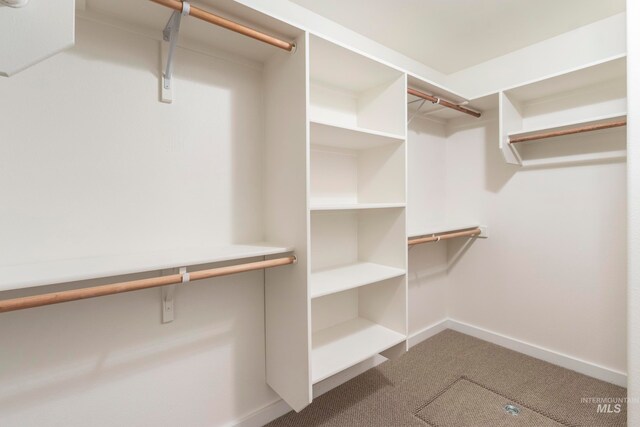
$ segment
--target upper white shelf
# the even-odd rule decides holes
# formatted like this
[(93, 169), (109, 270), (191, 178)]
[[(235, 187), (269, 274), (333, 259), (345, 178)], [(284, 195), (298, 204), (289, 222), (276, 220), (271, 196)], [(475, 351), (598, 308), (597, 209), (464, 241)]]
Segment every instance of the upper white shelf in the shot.
[(405, 274), (406, 270), (369, 262), (361, 262), (336, 268), (318, 271), (311, 273), (310, 280), (310, 288), (311, 298), (315, 298), (378, 282), (392, 278), (401, 276)]
[(406, 111), (396, 107), (403, 106), (406, 100), (406, 76), (401, 72), (367, 57), (320, 38), (312, 35), (309, 44), (309, 96), (309, 115), (312, 121), (333, 124), (354, 130), (367, 129), (377, 131), (383, 136), (395, 136), (406, 134)]
[(310, 81), (348, 92), (360, 93), (389, 82), (401, 76), (401, 72), (374, 60), (318, 37), (311, 35), (310, 40)]
[(397, 144), (403, 142), (405, 138), (401, 135), (346, 125), (334, 124), (322, 121), (315, 121), (311, 120), (311, 144), (317, 145), (340, 148), (359, 150), (367, 149), (389, 144)]
[(112, 256), (79, 258), (58, 260), (38, 263), (0, 266), (0, 291), (45, 285), (144, 272), (203, 264), (220, 262), (285, 253), (290, 252), (292, 248), (273, 246), (266, 243), (256, 243), (247, 245), (232, 245), (220, 247), (200, 248), (194, 248), (176, 251)]
[(624, 80), (626, 76), (626, 57), (617, 57), (612, 59), (570, 71), (564, 73), (509, 89), (504, 91), (513, 99), (522, 102), (526, 102), (556, 95), (560, 92), (566, 93), (597, 85), (606, 82), (618, 80)]

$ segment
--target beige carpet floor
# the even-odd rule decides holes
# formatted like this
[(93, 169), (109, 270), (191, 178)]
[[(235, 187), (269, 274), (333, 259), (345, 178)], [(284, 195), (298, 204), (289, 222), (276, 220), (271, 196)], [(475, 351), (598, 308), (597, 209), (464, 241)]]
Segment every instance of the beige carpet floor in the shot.
[[(627, 390), (451, 330), (446, 330), (414, 347), (400, 358), (386, 362), (319, 397), (300, 413), (291, 412), (270, 423), (269, 427), (312, 426), (353, 426), (392, 427), (396, 426), (437, 427), (453, 427), (482, 426), (499, 427), (592, 426), (626, 426), (626, 406), (622, 405), (620, 413), (599, 413), (596, 403), (582, 403), (581, 398), (625, 398)], [(504, 411), (507, 404), (514, 404), (520, 412), (517, 416)]]

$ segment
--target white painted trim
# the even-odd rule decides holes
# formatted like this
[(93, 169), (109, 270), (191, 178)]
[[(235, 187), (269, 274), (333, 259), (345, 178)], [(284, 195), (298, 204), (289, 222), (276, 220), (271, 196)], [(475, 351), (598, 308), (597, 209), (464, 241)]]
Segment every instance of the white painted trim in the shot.
[(284, 400), (278, 399), (245, 416), (238, 420), (225, 424), (225, 427), (261, 427), (287, 413), (292, 410)]
[(409, 349), (431, 337), (447, 329), (448, 329), (449, 319), (443, 319), (417, 332), (410, 334), (408, 338), (408, 345)]
[[(408, 340), (408, 347), (410, 348), (447, 329), (453, 330), (553, 364), (594, 378), (626, 388), (627, 374), (554, 351), (501, 334), (453, 319), (447, 318), (435, 323), (409, 335)], [(329, 378), (319, 383), (314, 386), (314, 398), (321, 395), (387, 360), (381, 356), (377, 356), (352, 367)], [(260, 427), (289, 412), (291, 408), (282, 400), (277, 400), (244, 417), (235, 424), (230, 422), (229, 426), (242, 427)]]
[[(349, 368), (318, 383), (313, 386), (313, 393), (314, 399), (346, 382), (370, 369), (375, 367), (387, 360), (387, 359), (379, 355), (377, 355)], [(260, 427), (284, 415), (293, 409), (282, 400), (278, 399), (243, 417), (237, 421), (233, 421), (225, 425), (225, 427)]]
[(482, 328), (452, 319), (448, 319), (448, 328), (512, 350), (553, 364), (588, 376), (626, 388), (627, 381), (627, 377), (626, 373), (621, 372), (548, 349), (529, 343)]

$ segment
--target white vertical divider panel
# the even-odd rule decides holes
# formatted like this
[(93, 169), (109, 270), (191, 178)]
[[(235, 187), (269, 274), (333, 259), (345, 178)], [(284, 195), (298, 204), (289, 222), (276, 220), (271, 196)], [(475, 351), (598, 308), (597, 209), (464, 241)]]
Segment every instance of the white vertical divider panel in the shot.
[[(401, 327), (403, 326), (402, 333), (408, 337), (409, 331), (409, 292), (408, 273), (409, 269), (408, 248), (408, 227), (407, 208), (402, 210), (402, 221), (399, 227), (402, 232), (402, 245), (403, 263), (406, 274), (398, 279), (399, 283), (394, 300), (397, 301), (394, 305), (404, 311), (397, 315), (403, 321), (403, 325), (396, 326), (394, 323), (387, 324), (389, 328)], [(408, 125), (408, 113), (407, 108), (408, 96), (407, 92), (408, 86), (408, 75), (404, 73), (401, 79), (401, 91), (402, 95), (401, 99), (403, 108), (399, 110), (401, 115), (402, 122), (404, 125), (402, 132), (405, 139), (402, 153), (404, 157), (404, 200), (408, 202), (408, 138), (409, 134)], [(407, 340), (387, 350), (380, 354), (390, 359), (396, 358), (406, 352), (409, 348), (409, 341)]]
[[(397, 208), (378, 211), (365, 211), (360, 214), (359, 231), (360, 255), (370, 261), (403, 269), (408, 272), (408, 257), (406, 208)], [(359, 289), (359, 308), (360, 316), (406, 336), (408, 332), (408, 281), (407, 274)], [(396, 130), (399, 135), (407, 136), (407, 76), (403, 76), (390, 85), (391, 89), (384, 95), (389, 97), (386, 104), (389, 111), (389, 116), (394, 118), (388, 124), (402, 124), (402, 128)], [(392, 155), (388, 155), (389, 163), (395, 163), (394, 183), (386, 183), (390, 188), (385, 189), (385, 183), (379, 181), (376, 186), (382, 191), (395, 193), (395, 197), (400, 196), (407, 201), (407, 145), (406, 140), (396, 148)], [(395, 358), (407, 351), (409, 344), (405, 340), (381, 353), (384, 357)], [(399, 106), (395, 110), (387, 106)]]
[(523, 164), (516, 150), (511, 145), (509, 142), (509, 133), (522, 129), (522, 116), (517, 105), (503, 92), (500, 92), (499, 97), (499, 133), (500, 137), (499, 144), (500, 149), (506, 162), (513, 164)]
[(265, 272), (265, 294), (266, 364), (267, 382), (294, 410), (299, 411), (312, 401), (312, 393), (310, 371), (310, 301), (307, 284), (309, 273), (308, 250), (309, 223), (308, 204), (309, 158), (308, 154), (309, 136), (307, 115), (308, 99), (308, 37), (306, 33), (296, 40), (297, 50), (293, 53), (278, 52), (265, 64), (265, 89), (266, 135), (264, 176), (265, 190), (265, 239), (293, 247), (298, 258), (298, 263), (287, 269), (270, 269)]

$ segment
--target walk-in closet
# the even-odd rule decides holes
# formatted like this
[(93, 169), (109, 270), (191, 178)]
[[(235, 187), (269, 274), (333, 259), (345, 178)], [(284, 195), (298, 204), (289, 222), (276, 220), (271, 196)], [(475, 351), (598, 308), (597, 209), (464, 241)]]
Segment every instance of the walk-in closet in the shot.
[(640, 3), (630, 0), (457, 0), (453, 1), (275, 0), (0, 0), (0, 343), (0, 427), (173, 426), (199, 427), (322, 426), (329, 427), (640, 426), (640, 83)]

